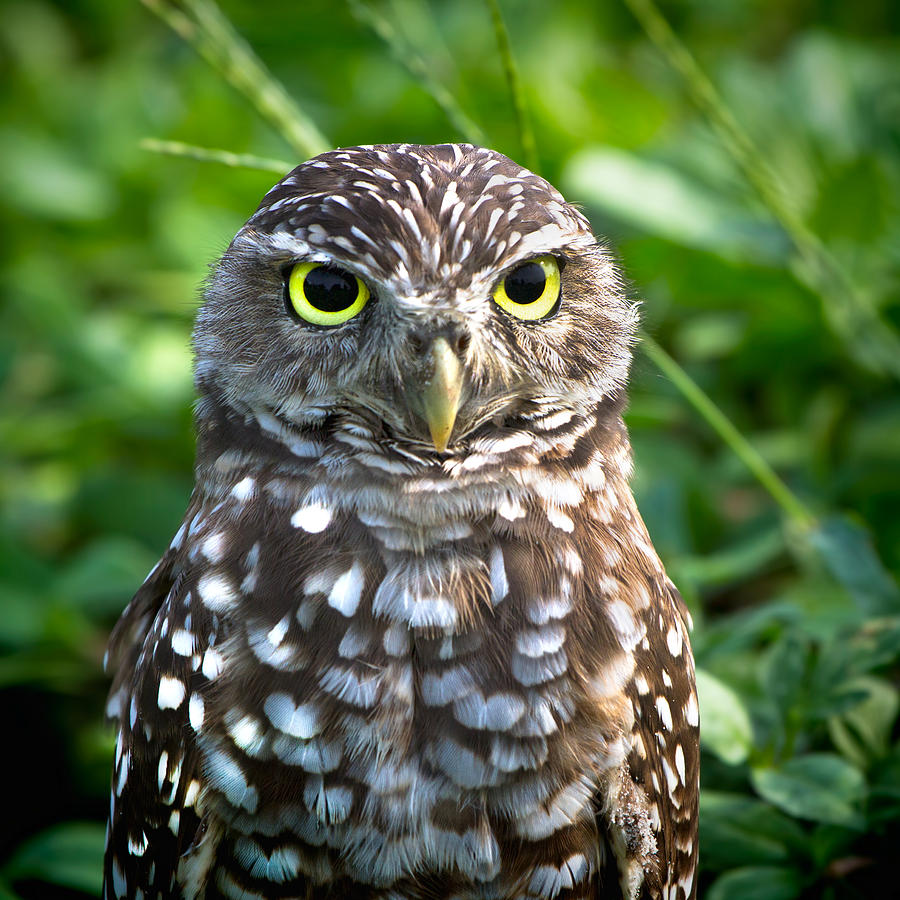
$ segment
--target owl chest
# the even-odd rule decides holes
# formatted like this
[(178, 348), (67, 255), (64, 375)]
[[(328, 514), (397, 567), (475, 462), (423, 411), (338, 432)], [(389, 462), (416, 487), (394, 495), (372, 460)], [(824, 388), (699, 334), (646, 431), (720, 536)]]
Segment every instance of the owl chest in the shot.
[[(225, 732), (207, 754), (212, 785), (232, 810), (228, 817), (255, 833), (262, 819), (268, 832), (293, 831), (308, 848), (334, 846), (356, 848), (343, 854), (343, 874), (390, 883), (407, 871), (452, 867), (478, 880), (493, 877), (500, 864), (498, 830), (513, 828), (520, 838), (554, 826), (546, 804), (559, 794), (567, 817), (582, 808), (590, 815), (591, 793), (586, 775), (594, 766), (588, 739), (583, 756), (572, 752), (571, 740), (578, 740), (579, 705), (569, 675), (566, 617), (571, 609), (563, 578), (552, 592), (511, 591), (503, 547), (444, 544), (432, 553), (386, 551), (376, 560), (342, 554), (305, 578), (297, 600), (282, 619), (257, 623), (246, 635), (246, 645), (272, 676), (261, 696), (259, 675), (233, 692), (257, 695), (258, 713), (225, 719)], [(239, 791), (233, 790), (235, 752), (248, 757)], [(579, 785), (577, 798), (565, 794), (572, 784)]]
[(279, 623), (259, 629), (248, 640), (258, 656), (271, 665), (285, 660), (289, 678), (276, 680), (288, 690), (273, 691), (263, 700), (264, 724), (275, 749), (305, 772), (322, 775), (343, 771), (369, 791), (370, 807), (383, 790), (405, 792), (445, 782), (452, 791), (494, 788), (541, 769), (548, 756), (548, 739), (575, 714), (575, 702), (568, 676), (567, 632), (563, 620), (545, 617), (541, 626), (529, 625), (524, 607), (540, 598), (510, 597), (502, 551), (445, 546), (431, 554), (388, 552), (379, 561), (346, 558), (304, 579), (304, 597), (294, 610), (288, 630)]

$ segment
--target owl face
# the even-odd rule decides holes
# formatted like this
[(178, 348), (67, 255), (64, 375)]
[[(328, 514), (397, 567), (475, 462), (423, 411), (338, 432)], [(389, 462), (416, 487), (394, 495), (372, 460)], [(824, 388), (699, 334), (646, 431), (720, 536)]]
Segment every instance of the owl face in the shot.
[(465, 452), (466, 442), (536, 408), (584, 411), (624, 384), (635, 317), (609, 252), (595, 241), (586, 219), (547, 182), (498, 153), (468, 145), (391, 145), (352, 148), (325, 153), (299, 166), (270, 190), (213, 270), (194, 335), (198, 392), (211, 395), (241, 414), (303, 425), (339, 415), (345, 424), (423, 451)]

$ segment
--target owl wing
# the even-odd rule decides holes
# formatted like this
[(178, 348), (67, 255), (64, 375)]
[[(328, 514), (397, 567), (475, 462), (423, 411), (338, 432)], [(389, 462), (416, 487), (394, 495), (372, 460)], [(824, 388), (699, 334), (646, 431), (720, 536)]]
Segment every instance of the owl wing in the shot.
[[(634, 860), (634, 836), (642, 831), (629, 818), (628, 809), (643, 805), (653, 838), (656, 865), (649, 866), (638, 897), (689, 900), (697, 894), (694, 878), (697, 861), (697, 817), (699, 793), (699, 719), (692, 655), (687, 635), (690, 616), (676, 588), (667, 580), (657, 586), (654, 601), (643, 612), (644, 638), (635, 646), (635, 670), (625, 689), (635, 713), (627, 762), (632, 784), (625, 787), (636, 794), (637, 803), (619, 804), (620, 818), (611, 828), (613, 845), (618, 858), (624, 896), (629, 898), (621, 851)], [(632, 876), (631, 885), (641, 884)]]
[(171, 547), (134, 597), (112, 633), (106, 667), (115, 674), (107, 711), (118, 727), (104, 868), (103, 900), (152, 896), (175, 896), (175, 878), (181, 860), (184, 897), (192, 897), (201, 887), (204, 873), (185, 880), (183, 855), (193, 850), (186, 859), (196, 861), (209, 841), (198, 805), (200, 791), (199, 757), (190, 722), (204, 714), (200, 692), (212, 662), (205, 656), (203, 635), (213, 633), (211, 617), (204, 621), (201, 609), (191, 608), (188, 580), (177, 571), (177, 551)]

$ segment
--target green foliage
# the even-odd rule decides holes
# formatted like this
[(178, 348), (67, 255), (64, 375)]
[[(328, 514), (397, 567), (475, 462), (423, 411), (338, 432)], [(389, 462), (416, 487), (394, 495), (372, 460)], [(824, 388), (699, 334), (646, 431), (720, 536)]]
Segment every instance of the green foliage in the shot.
[(502, 152), (537, 163), (616, 245), (643, 306), (648, 349), (636, 357), (629, 422), (636, 454), (636, 493), (655, 542), (694, 613), (702, 723), (701, 894), (713, 900), (880, 896), (900, 844), (900, 516), (900, 394), (897, 389), (900, 262), (900, 16), (889, 3), (805, 4), (767, 0), (656, 6), (646, 0), (536, 4), (515, 0), (307, 2), (223, 0), (225, 18), (209, 0), (136, 4), (11, 0), (0, 10), (0, 72), (3, 78), (0, 185), (6, 254), (0, 268), (0, 686), (14, 777), (0, 838), (0, 898), (96, 895), (113, 741), (101, 722), (106, 684), (100, 665), (109, 628), (178, 525), (191, 485), (189, 330), (203, 271), (267, 190), (280, 164), (325, 145), (399, 140), (430, 142), (479, 135)]
[(101, 871), (104, 842), (104, 827), (98, 823), (85, 823), (70, 822), (47, 829), (23, 843), (10, 858), (5, 867), (6, 877), (11, 880), (33, 879), (99, 896), (101, 887)]

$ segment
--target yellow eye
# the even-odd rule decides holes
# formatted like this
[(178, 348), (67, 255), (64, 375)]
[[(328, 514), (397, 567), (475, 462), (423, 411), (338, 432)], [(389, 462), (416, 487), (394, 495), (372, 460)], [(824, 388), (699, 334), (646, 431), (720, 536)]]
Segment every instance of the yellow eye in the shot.
[(362, 310), (369, 298), (369, 290), (363, 281), (351, 273), (337, 267), (311, 262), (297, 263), (292, 269), (286, 283), (286, 298), (289, 311), (304, 320), (313, 324), (326, 327), (339, 325), (351, 319)]
[(506, 275), (494, 289), (493, 299), (503, 310), (520, 319), (532, 321), (545, 318), (555, 310), (560, 296), (560, 270), (556, 259), (550, 255), (545, 255), (521, 264)]

